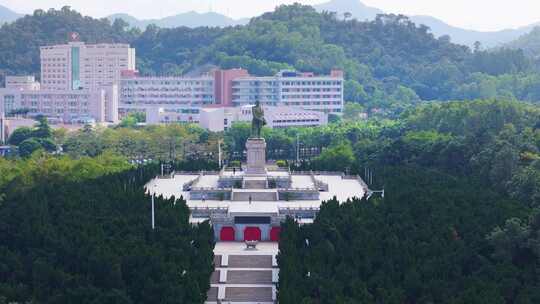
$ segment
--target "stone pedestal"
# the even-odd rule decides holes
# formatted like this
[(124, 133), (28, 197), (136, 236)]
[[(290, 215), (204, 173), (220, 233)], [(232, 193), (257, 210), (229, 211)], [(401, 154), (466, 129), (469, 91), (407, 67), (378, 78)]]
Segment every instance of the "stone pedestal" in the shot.
[(249, 138), (246, 143), (247, 157), (247, 163), (246, 174), (251, 175), (266, 175), (266, 141), (262, 138)]

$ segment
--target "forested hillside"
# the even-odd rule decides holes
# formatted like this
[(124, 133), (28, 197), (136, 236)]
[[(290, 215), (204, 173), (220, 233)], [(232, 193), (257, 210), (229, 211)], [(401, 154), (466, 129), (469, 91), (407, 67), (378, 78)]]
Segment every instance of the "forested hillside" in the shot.
[(517, 102), (475, 101), (430, 104), (405, 112), (399, 121), (380, 121), (364, 124), (347, 124), (322, 133), (329, 136), (317, 136), (319, 142), (330, 141), (329, 147), (305, 166), (312, 169), (349, 168), (352, 172), (363, 174), (362, 166), (373, 168), (376, 177), (372, 189), (386, 189), (384, 198), (374, 196), (369, 201), (357, 200), (340, 206), (334, 201), (325, 203), (313, 225), (299, 226), (290, 219), (283, 228), (278, 262), (280, 267), (279, 303), (536, 303), (540, 301), (540, 238), (540, 109), (536, 106), (528, 106)]
[(152, 231), (150, 223), (150, 197), (145, 194), (144, 184), (159, 171), (158, 165), (133, 168), (122, 158), (106, 153), (91, 159), (84, 157), (78, 160), (48, 156), (38, 152), (26, 160), (0, 160), (0, 303), (204, 303), (209, 285), (210, 274), (213, 270), (213, 234), (207, 222), (195, 227), (188, 223), (189, 212), (184, 200), (156, 198), (156, 230)]
[(278, 7), (275, 11), (253, 19), (245, 26), (218, 28), (201, 27), (192, 29), (185, 27), (164, 29), (149, 25), (144, 31), (129, 28), (119, 19), (113, 25), (106, 19), (98, 20), (83, 16), (67, 7), (60, 10), (38, 11), (0, 29), (0, 71), (1, 75), (32, 73), (39, 74), (39, 45), (66, 42), (68, 32), (79, 31), (84, 42), (127, 42), (137, 49), (138, 67), (143, 74), (183, 74), (208, 65), (216, 65), (224, 68), (243, 67), (258, 75), (270, 75), (285, 67), (325, 74), (332, 68), (343, 68), (347, 73), (346, 100), (364, 105), (368, 109), (383, 108), (398, 112), (407, 106), (425, 100), (440, 100), (486, 98), (499, 97), (531, 101), (540, 100), (540, 79), (535, 68), (536, 63), (524, 56), (523, 51), (503, 49), (491, 52), (475, 50), (451, 43), (447, 37), (435, 38), (425, 26), (417, 26), (404, 16), (383, 15), (372, 21), (343, 20), (333, 13), (318, 13), (313, 7), (296, 4)]

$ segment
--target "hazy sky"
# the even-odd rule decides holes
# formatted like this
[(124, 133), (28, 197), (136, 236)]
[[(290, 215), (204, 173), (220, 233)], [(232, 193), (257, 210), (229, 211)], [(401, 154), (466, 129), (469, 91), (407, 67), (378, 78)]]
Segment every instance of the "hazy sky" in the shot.
[[(58, 8), (68, 5), (85, 14), (97, 17), (103, 17), (113, 13), (120, 12), (128, 13), (139, 18), (158, 18), (192, 10), (203, 12), (211, 10), (228, 15), (234, 18), (249, 17), (271, 10), (277, 5), (281, 4), (299, 2), (306, 4), (316, 4), (329, 1), (327, 0), (0, 0), (0, 4), (22, 13), (29, 13), (38, 8), (46, 9), (51, 7)], [(540, 21), (540, 0), (361, 0), (367, 5), (380, 8), (386, 12), (401, 13), (412, 15), (430, 15), (441, 19), (450, 24), (466, 28), (481, 30), (494, 30), (517, 27)]]

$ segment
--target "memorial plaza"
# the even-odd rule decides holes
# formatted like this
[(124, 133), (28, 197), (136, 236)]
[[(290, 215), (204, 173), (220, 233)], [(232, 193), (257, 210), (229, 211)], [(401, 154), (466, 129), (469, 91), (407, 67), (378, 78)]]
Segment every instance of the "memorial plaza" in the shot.
[(148, 183), (146, 187), (150, 193), (167, 198), (184, 198), (191, 212), (190, 223), (195, 224), (209, 221), (213, 228), (216, 242), (214, 264), (215, 270), (211, 278), (211, 287), (207, 296), (207, 303), (276, 303), (276, 285), (280, 276), (276, 258), (281, 224), (288, 217), (294, 218), (299, 224), (308, 224), (313, 222), (323, 202), (335, 198), (342, 203), (355, 197), (361, 198), (370, 192), (366, 183), (358, 176), (350, 176), (336, 172), (293, 172), (286, 168), (281, 168), (266, 162), (266, 141), (261, 136), (261, 127), (266, 124), (263, 107), (257, 101), (253, 111), (251, 137), (246, 141), (247, 162), (239, 168), (224, 168), (220, 171), (182, 172), (174, 172), (168, 176), (159, 176)]

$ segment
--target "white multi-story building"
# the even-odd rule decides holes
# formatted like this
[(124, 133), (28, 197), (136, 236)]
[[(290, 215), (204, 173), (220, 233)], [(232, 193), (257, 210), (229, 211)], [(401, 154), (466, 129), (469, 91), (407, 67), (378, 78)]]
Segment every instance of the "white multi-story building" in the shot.
[(119, 88), (122, 71), (129, 70), (135, 70), (135, 50), (126, 44), (87, 44), (77, 41), (79, 35), (71, 34), (72, 41), (67, 44), (60, 45), (44, 46), (40, 48), (41, 66), (41, 84), (35, 81), (34, 76), (6, 76), (6, 88), (0, 90), (0, 111), (6, 115), (19, 111), (27, 112), (29, 116), (45, 115), (53, 122), (64, 123), (110, 122), (115, 124), (118, 120)]
[(154, 119), (148, 119), (149, 123), (157, 121), (174, 122), (187, 120), (195, 122), (200, 120), (192, 114), (198, 114), (201, 107), (215, 106), (226, 107), (239, 107), (253, 105), (258, 100), (264, 107), (285, 107), (325, 113), (341, 114), (343, 107), (343, 72), (335, 70), (329, 75), (316, 76), (311, 73), (300, 73), (288, 71), (283, 71), (272, 77), (258, 77), (250, 76), (245, 70), (239, 69), (231, 70), (217, 70), (212, 74), (206, 74), (199, 77), (139, 77), (136, 72), (127, 71), (123, 73), (120, 96), (120, 115), (130, 112), (145, 112)]
[(341, 114), (343, 109), (343, 103), (344, 99), (343, 92), (343, 71), (333, 70), (330, 75), (320, 76), (316, 76), (312, 73), (300, 73), (292, 71), (283, 71), (272, 77), (240, 77), (232, 80), (232, 105), (239, 106), (252, 104), (258, 100), (264, 105), (271, 106), (288, 106), (327, 113)]
[(125, 70), (135, 70), (135, 49), (131, 48), (128, 44), (101, 44), (87, 45), (82, 42), (73, 41), (66, 44), (60, 45), (44, 46), (40, 48), (41, 62), (41, 85), (44, 90), (77, 90), (81, 89), (98, 90), (101, 88), (120, 84), (121, 72)]
[(46, 116), (52, 123), (87, 123), (98, 122), (96, 123), (109, 122), (114, 123), (118, 122), (118, 87), (116, 85), (109, 87), (105, 87), (94, 90), (30, 90), (11, 87), (0, 89), (0, 112), (9, 115), (18, 110), (26, 112), (28, 116), (33, 117), (41, 115)]
[(190, 123), (199, 124), (201, 108), (180, 108), (176, 109), (151, 107), (146, 109), (146, 123), (150, 125), (159, 124), (184, 123)]
[(262, 105), (275, 106), (281, 103), (280, 94), (280, 81), (279, 76), (269, 77), (258, 77), (251, 76), (247, 77), (237, 78), (232, 81), (232, 104), (235, 106), (240, 106), (253, 104), (258, 100)]
[[(147, 124), (153, 124), (186, 123), (194, 123), (210, 131), (219, 132), (229, 129), (235, 122), (250, 122), (252, 119), (252, 109), (253, 105), (247, 105), (238, 107), (209, 107), (198, 109), (192, 113), (184, 113), (172, 110), (168, 110), (163, 108), (154, 108), (147, 112)], [(304, 110), (299, 108), (280, 106), (264, 106), (265, 116), (268, 127), (273, 128), (300, 127), (313, 127), (328, 124), (328, 115), (323, 112)]]
[(169, 112), (175, 112), (179, 114), (185, 114), (186, 118), (192, 114), (198, 114), (200, 108), (214, 103), (214, 78), (209, 75), (203, 75), (199, 77), (140, 77), (131, 72), (124, 72), (120, 85), (120, 100), (119, 111), (121, 116), (131, 112), (144, 112), (148, 109), (163, 109)]

